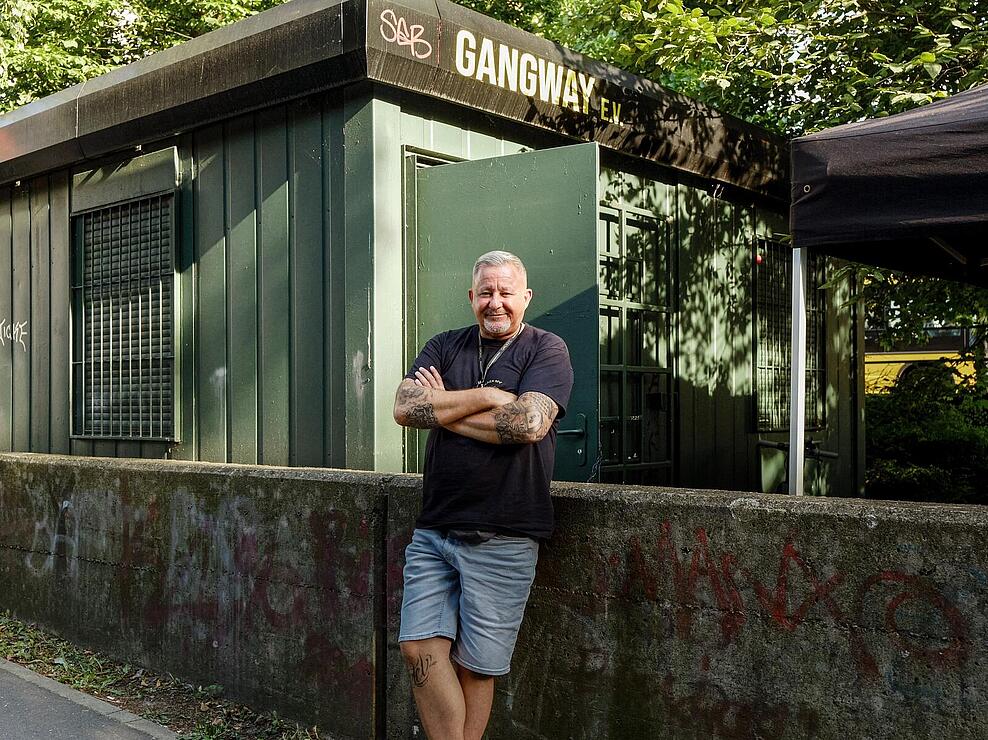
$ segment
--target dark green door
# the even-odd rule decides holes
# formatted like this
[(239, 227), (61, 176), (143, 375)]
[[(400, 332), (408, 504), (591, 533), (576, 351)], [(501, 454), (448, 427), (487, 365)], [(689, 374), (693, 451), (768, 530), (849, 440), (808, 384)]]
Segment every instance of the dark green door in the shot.
[[(418, 168), (412, 159), (407, 178), (407, 294), (409, 310), (407, 323), (408, 363), (426, 340), (442, 331), (474, 323), (468, 299), (473, 262), (481, 253), (500, 248), (517, 254), (527, 266), (529, 286), (535, 293), (526, 314), (526, 323), (554, 332), (567, 342), (575, 373), (575, 384), (566, 417), (559, 424), (555, 478), (561, 480), (588, 480), (592, 475), (598, 451), (597, 430), (599, 366), (598, 355), (597, 225), (599, 160), (597, 145), (590, 143), (482, 160)], [(406, 437), (406, 469), (420, 470), (424, 436), (410, 433)]]

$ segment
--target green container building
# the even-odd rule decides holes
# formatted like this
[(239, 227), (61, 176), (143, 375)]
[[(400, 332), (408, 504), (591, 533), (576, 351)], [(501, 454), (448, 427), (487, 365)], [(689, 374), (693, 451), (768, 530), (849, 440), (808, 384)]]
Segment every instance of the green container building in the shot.
[[(419, 347), (434, 332), (472, 322), (466, 296), (472, 262), (483, 250), (507, 248), (525, 259), (534, 293), (527, 319), (565, 337), (578, 379), (569, 412), (561, 423), (556, 478), (771, 491), (783, 480), (783, 455), (762, 443), (787, 439), (789, 388), (788, 146), (784, 140), (648, 82), (443, 0), (297, 0), (0, 116), (0, 450), (402, 471), (418, 470), (421, 438), (393, 424), (393, 390)], [(838, 458), (807, 463), (808, 490), (854, 496), (863, 486), (862, 330), (849, 285), (810, 291), (807, 435)], [(810, 287), (824, 284), (831, 266), (821, 259), (813, 264)]]

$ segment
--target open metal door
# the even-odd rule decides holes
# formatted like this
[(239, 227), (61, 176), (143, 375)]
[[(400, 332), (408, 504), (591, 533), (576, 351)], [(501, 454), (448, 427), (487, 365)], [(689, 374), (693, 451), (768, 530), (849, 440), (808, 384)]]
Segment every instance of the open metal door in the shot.
[[(534, 294), (525, 322), (558, 334), (567, 343), (575, 372), (575, 384), (566, 416), (560, 421), (554, 478), (561, 480), (587, 480), (593, 477), (598, 448), (599, 355), (597, 245), (599, 154), (595, 142), (488, 159), (427, 167), (409, 166), (406, 175), (407, 314), (406, 333), (408, 363), (427, 339), (445, 330), (475, 323), (468, 299), (473, 263), (481, 253), (500, 248), (517, 254), (527, 266), (529, 286)], [(410, 430), (406, 436), (406, 470), (421, 470), (425, 435)]]

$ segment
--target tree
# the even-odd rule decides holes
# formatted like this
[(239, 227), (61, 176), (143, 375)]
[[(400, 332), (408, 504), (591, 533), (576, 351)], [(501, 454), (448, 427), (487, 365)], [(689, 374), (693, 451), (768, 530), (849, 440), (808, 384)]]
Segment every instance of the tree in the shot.
[(0, 112), (10, 110), (148, 55), (278, 4), (279, 0), (0, 0)]
[(757, 0), (727, 6), (703, 0), (633, 0), (621, 5), (574, 0), (562, 0), (558, 17), (545, 28), (562, 42), (640, 74), (729, 113), (790, 136), (864, 118), (890, 115), (988, 81), (988, 5), (981, 0), (914, 0), (896, 4), (882, 0)]

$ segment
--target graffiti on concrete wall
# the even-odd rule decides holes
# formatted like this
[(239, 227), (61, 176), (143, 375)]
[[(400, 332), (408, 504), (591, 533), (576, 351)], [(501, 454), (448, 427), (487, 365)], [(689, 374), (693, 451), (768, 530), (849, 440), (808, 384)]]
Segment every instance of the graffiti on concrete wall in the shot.
[[(647, 550), (638, 537), (631, 538), (624, 561), (624, 582), (617, 590), (626, 597), (636, 590), (651, 601), (657, 601), (662, 578), (667, 580), (674, 607), (675, 634), (682, 640), (691, 638), (701, 591), (705, 590), (717, 606), (722, 647), (735, 641), (755, 612), (782, 633), (793, 633), (810, 618), (828, 620), (847, 638), (856, 669), (863, 678), (878, 678), (880, 670), (868, 643), (868, 635), (875, 630), (864, 627), (878, 619), (879, 631), (892, 639), (904, 653), (936, 670), (959, 667), (967, 657), (970, 643), (967, 622), (955, 604), (928, 578), (894, 569), (880, 570), (841, 590), (844, 600), (837, 599), (837, 591), (849, 578), (843, 572), (819, 572), (802, 556), (791, 533), (782, 545), (774, 582), (767, 582), (750, 570), (741, 556), (729, 550), (715, 551), (704, 528), (695, 529), (688, 550), (677, 542), (671, 522), (662, 523), (658, 538)], [(900, 629), (900, 616), (908, 610), (924, 613), (926, 625), (937, 632), (933, 635)], [(598, 571), (598, 586), (611, 589), (609, 568)], [(613, 554), (607, 559), (610, 566), (620, 565), (621, 555)]]
[[(512, 719), (527, 737), (590, 736), (611, 733), (629, 737), (676, 736), (677, 729), (658, 734), (654, 728), (679, 728), (690, 737), (778, 739), (827, 735), (823, 723), (832, 721), (809, 692), (796, 687), (784, 690), (789, 673), (751, 675), (780, 659), (828, 698), (856, 691), (873, 698), (921, 697), (926, 706), (952, 707), (954, 685), (974, 652), (971, 622), (953, 585), (934, 582), (921, 554), (909, 554), (907, 567), (890, 562), (867, 568), (842, 569), (800, 544), (798, 532), (781, 533), (774, 546), (762, 530), (735, 550), (702, 527), (689, 529), (664, 520), (649, 538), (639, 526), (615, 542), (606, 531), (561, 532), (554, 544), (555, 558), (543, 559), (512, 674)], [(585, 708), (579, 723), (572, 721), (569, 707)], [(808, 663), (800, 668), (800, 652)]]
[[(24, 571), (40, 579), (60, 578), (67, 598), (75, 591), (82, 599), (94, 580), (113, 583), (113, 590), (119, 589), (122, 627), (159, 641), (164, 636), (193, 662), (209, 663), (208, 651), (244, 651), (248, 645), (269, 650), (271, 663), (296, 660), (287, 670), (300, 672), (325, 695), (345, 697), (349, 711), (366, 714), (373, 699), (373, 657), (359, 639), (374, 618), (370, 521), (358, 511), (316, 510), (294, 517), (289, 506), (279, 515), (259, 508), (265, 497), (260, 493), (205, 496), (182, 488), (135, 500), (124, 478), (116, 490), (74, 490), (58, 495), (45, 488), (26, 487), (18, 505), (28, 521), (16, 524), (17, 530), (31, 535), (31, 546), (23, 555)], [(5, 537), (16, 526), (7, 522)]]
[(46, 575), (54, 572), (57, 566), (65, 574), (74, 579), (78, 577), (79, 532), (71, 498), (58, 497), (54, 500), (50, 500), (45, 496), (32, 496), (31, 500), (34, 508), (33, 527), (33, 536), (31, 546), (24, 559), (26, 570), (36, 575)]

